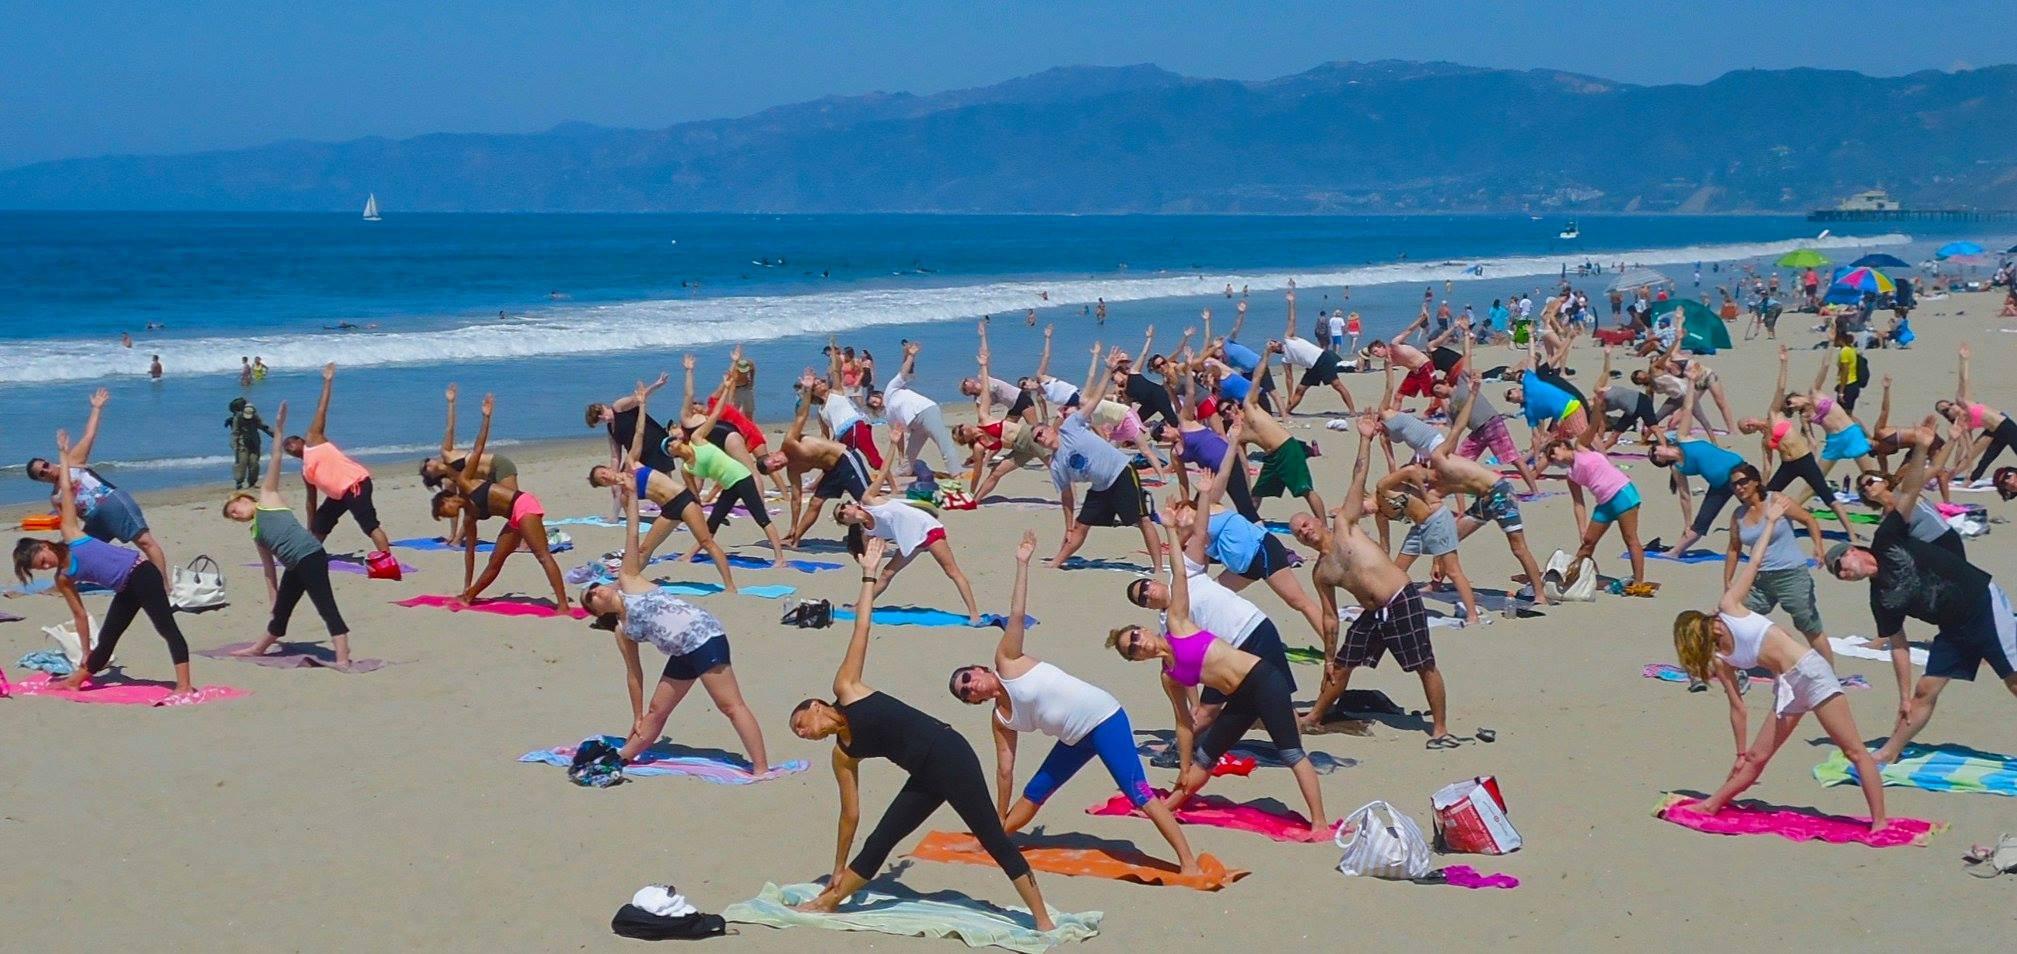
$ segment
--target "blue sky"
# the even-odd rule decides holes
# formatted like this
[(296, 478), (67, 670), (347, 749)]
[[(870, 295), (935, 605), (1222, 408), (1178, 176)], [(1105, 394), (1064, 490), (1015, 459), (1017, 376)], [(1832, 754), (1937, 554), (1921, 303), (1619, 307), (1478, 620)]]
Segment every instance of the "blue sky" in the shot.
[(1153, 63), (1191, 75), (1257, 80), (1297, 72), (1331, 59), (1442, 59), (1483, 66), (1560, 68), (1638, 83), (1701, 82), (1732, 69), (1797, 65), (1838, 67), (1885, 75), (2007, 62), (2017, 11), (2008, 0), (1788, 3), (1699, 0), (1690, 3), (1350, 2), (940, 2), (740, 3), (406, 0), (120, 3), (73, 0), (0, 0), (0, 164), (112, 152), (174, 152), (248, 145), (289, 138), (402, 137), (437, 131), (531, 132), (568, 119), (639, 128), (745, 113), (780, 103), (881, 90), (925, 92), (986, 84), (1060, 65)]

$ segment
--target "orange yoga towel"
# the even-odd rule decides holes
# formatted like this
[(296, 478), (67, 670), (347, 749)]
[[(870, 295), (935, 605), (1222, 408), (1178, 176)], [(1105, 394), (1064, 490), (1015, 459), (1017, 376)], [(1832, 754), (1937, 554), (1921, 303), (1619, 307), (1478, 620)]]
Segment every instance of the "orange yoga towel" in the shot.
[[(1227, 868), (1211, 854), (1199, 854), (1200, 875), (1183, 875), (1173, 865), (1138, 852), (1100, 848), (1066, 848), (1038, 847), (1021, 849), (1031, 868), (1048, 873), (1105, 878), (1142, 884), (1180, 886), (1206, 891), (1215, 891), (1248, 875), (1249, 871)], [(970, 834), (939, 831), (931, 831), (910, 854), (914, 858), (942, 862), (994, 866), (995, 861)]]

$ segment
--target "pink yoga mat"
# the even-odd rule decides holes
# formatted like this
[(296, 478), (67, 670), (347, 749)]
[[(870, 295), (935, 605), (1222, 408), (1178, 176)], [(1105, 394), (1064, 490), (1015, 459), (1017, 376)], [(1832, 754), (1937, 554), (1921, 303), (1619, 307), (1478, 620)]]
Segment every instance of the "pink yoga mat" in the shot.
[(199, 686), (193, 695), (170, 701), (168, 697), (173, 693), (173, 687), (154, 684), (116, 683), (88, 683), (77, 691), (51, 688), (52, 677), (45, 673), (38, 673), (12, 686), (14, 694), (22, 696), (42, 696), (84, 703), (161, 706), (185, 706), (238, 698), (250, 695), (246, 691), (226, 686), (210, 685)]
[(1833, 844), (1853, 843), (1873, 847), (1923, 846), (1932, 835), (1947, 828), (1945, 824), (1919, 819), (1893, 817), (1887, 828), (1873, 835), (1868, 831), (1868, 819), (1816, 814), (1806, 811), (1775, 806), (1752, 800), (1732, 803), (1713, 816), (1692, 812), (1675, 812), (1670, 809), (1702, 800), (1670, 793), (1653, 814), (1657, 817), (1692, 830), (1725, 835), (1775, 835), (1794, 841), (1820, 840)]
[[(1173, 813), (1178, 823), (1224, 828), (1263, 834), (1277, 841), (1304, 842), (1309, 840), (1310, 824), (1307, 818), (1295, 812), (1278, 813), (1238, 803), (1214, 795), (1196, 795)], [(1123, 794), (1116, 794), (1106, 802), (1089, 807), (1085, 812), (1092, 815), (1144, 817)], [(1167, 797), (1167, 790), (1156, 789), (1156, 798)]]
[[(493, 599), (481, 599), (473, 605), (462, 605), (455, 596), (428, 594), (394, 602), (398, 606), (444, 608), (456, 612), (473, 612), (513, 617), (552, 618), (563, 615), (558, 610), (542, 604), (530, 602), (521, 598), (509, 597)], [(572, 606), (566, 615), (574, 619), (585, 619), (588, 615), (587, 610)]]

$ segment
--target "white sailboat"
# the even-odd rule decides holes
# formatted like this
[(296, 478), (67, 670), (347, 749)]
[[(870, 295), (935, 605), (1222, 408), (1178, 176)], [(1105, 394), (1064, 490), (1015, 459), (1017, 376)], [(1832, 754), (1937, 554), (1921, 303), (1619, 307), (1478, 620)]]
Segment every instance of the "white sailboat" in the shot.
[(363, 210), (363, 220), (374, 222), (382, 220), (379, 212), (374, 193), (368, 195), (367, 201)]

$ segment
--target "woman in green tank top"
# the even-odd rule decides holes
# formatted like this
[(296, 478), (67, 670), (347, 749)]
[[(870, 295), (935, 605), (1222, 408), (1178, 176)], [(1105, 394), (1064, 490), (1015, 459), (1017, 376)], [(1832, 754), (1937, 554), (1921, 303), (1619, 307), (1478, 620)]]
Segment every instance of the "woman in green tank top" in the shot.
[[(235, 651), (234, 655), (252, 656), (265, 655), (285, 634), (294, 608), (305, 593), (326, 625), (339, 669), (351, 665), (349, 632), (336, 603), (329, 574), (329, 558), (321, 543), (300, 524), (279, 491), (282, 454), (271, 453), (267, 472), (258, 492), (242, 491), (233, 494), (222, 508), (225, 518), (251, 524), (252, 537), (260, 553), (272, 614), (265, 635), (256, 643)], [(283, 433), (288, 409), (284, 401), (279, 407), (273, 428)], [(276, 564), (286, 569), (276, 581)]]

